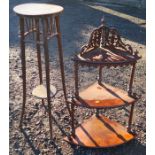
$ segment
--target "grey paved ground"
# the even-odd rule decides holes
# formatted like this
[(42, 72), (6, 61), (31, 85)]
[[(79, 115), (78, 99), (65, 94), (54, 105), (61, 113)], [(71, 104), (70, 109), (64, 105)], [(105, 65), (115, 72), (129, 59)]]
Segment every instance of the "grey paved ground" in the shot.
[[(37, 0), (32, 1), (30, 0), (20, 0), (20, 2), (16, 0), (10, 0), (10, 154), (13, 155), (19, 154), (20, 155), (40, 154), (59, 155), (116, 155), (145, 155), (145, 37), (146, 33), (145, 26), (145, 10), (126, 6), (108, 3), (101, 3), (84, 1), (62, 0)], [(53, 114), (56, 115), (56, 120), (58, 124), (55, 121), (54, 131), (56, 138), (56, 144), (51, 144), (49, 140), (49, 136), (47, 114), (43, 114), (41, 106), (38, 101), (28, 95), (27, 113), (25, 119), (25, 127), (22, 133), (19, 130), (18, 126), (20, 115), (22, 99), (21, 92), (22, 94), (22, 86), (19, 43), (17, 35), (18, 29), (18, 19), (12, 10), (13, 6), (26, 2), (45, 2), (58, 4), (64, 7), (64, 11), (61, 17), (61, 22), (62, 40), (64, 52), (67, 86), (68, 90), (73, 88), (72, 62), (70, 61), (70, 57), (77, 51), (79, 50), (81, 46), (87, 42), (90, 32), (100, 24), (100, 20), (104, 14), (108, 26), (116, 26), (126, 42), (131, 44), (135, 50), (137, 49), (143, 57), (137, 66), (134, 90), (142, 96), (135, 108), (135, 112), (133, 129), (138, 133), (137, 139), (125, 145), (110, 149), (87, 149), (79, 147), (80, 148), (73, 147), (62, 141), (63, 135), (59, 129), (62, 128), (67, 132), (71, 129), (68, 128), (69, 117), (66, 109), (63, 103), (62, 91), (59, 92), (53, 104), (54, 105)], [(37, 70), (35, 54), (33, 47), (29, 46), (27, 49), (28, 73), (28, 78), (30, 78), (28, 86), (28, 91), (37, 84)], [(125, 71), (122, 70), (120, 75), (120, 69), (105, 69), (104, 77), (106, 82), (110, 82), (115, 85), (119, 84), (123, 87), (125, 87), (123, 80), (127, 81), (128, 69)], [(50, 46), (51, 54), (54, 58), (52, 63), (53, 67), (51, 80), (60, 90), (61, 88), (59, 73), (57, 67), (58, 67), (56, 59), (56, 49), (55, 40)], [(111, 118), (119, 118), (119, 121), (125, 124), (126, 118), (124, 119), (125, 112), (121, 109), (115, 109), (110, 111), (106, 111), (105, 115), (111, 116)], [(91, 115), (92, 111), (77, 109), (77, 117), (79, 121)], [(90, 73), (85, 73), (83, 69), (81, 72), (81, 77), (88, 78), (86, 84), (92, 81), (97, 76)], [(45, 126), (43, 128), (40, 122), (38, 123), (40, 119)], [(91, 75), (90, 79), (87, 75)], [(116, 81), (112, 78), (115, 77)], [(81, 80), (82, 83), (85, 80)]]

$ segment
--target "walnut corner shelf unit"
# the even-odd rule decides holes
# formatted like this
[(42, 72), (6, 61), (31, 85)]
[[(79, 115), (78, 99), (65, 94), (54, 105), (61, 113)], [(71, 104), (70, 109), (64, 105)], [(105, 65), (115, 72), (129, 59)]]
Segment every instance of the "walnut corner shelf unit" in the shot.
[[(111, 28), (106, 26), (103, 20), (101, 26), (94, 30), (91, 34), (88, 44), (83, 46), (79, 54), (75, 55), (74, 59), (75, 85), (75, 92), (73, 95), (71, 103), (72, 112), (71, 116), (72, 124), (72, 133), (70, 137), (66, 137), (65, 140), (69, 143), (85, 147), (98, 148), (104, 148), (117, 146), (126, 143), (131, 140), (135, 138), (135, 135), (131, 132), (131, 128), (134, 105), (138, 98), (132, 91), (132, 87), (134, 78), (135, 67), (137, 62), (140, 58), (137, 51), (135, 53), (132, 48), (129, 44), (124, 44), (118, 32), (115, 28)], [(108, 84), (102, 82), (102, 69), (105, 67), (121, 67), (123, 66), (132, 67), (131, 72), (129, 83), (128, 92), (121, 89)], [(130, 114), (129, 115), (128, 128), (123, 126), (119, 123), (112, 120), (100, 114), (99, 109), (114, 108), (120, 107), (122, 106), (131, 106)], [(99, 68), (99, 79), (94, 83), (81, 91), (79, 91), (79, 75), (78, 71), (80, 66), (84, 67), (87, 66), (91, 66)], [(77, 127), (75, 127), (74, 121), (75, 119), (74, 114), (75, 110), (74, 107), (79, 106), (87, 108), (91, 108), (96, 109), (96, 113)]]

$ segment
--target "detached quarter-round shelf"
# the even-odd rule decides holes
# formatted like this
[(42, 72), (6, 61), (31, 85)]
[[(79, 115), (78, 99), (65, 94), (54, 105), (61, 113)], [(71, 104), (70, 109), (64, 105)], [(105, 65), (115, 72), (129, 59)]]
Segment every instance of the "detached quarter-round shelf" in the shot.
[[(34, 96), (38, 98), (43, 99), (47, 98), (47, 91), (45, 86), (43, 85), (39, 85), (33, 89), (32, 94)], [(50, 84), (51, 95), (49, 96), (53, 97), (56, 93), (57, 91), (55, 86), (51, 85)]]
[(126, 128), (114, 121), (113, 121), (102, 115), (99, 115), (98, 117), (94, 115), (95, 116), (93, 116), (87, 120), (85, 120), (85, 122), (75, 129), (75, 136), (72, 135), (71, 137), (66, 137), (65, 140), (66, 141), (73, 144), (85, 147), (98, 148), (104, 148), (117, 146), (122, 144), (126, 143), (131, 140), (134, 139), (134, 135), (131, 135), (133, 134), (127, 132)]
[(89, 108), (106, 108), (117, 107), (131, 104), (135, 102), (136, 100), (133, 98), (129, 96), (127, 92), (119, 88), (115, 87), (112, 86), (104, 83), (100, 84), (97, 83), (99, 82), (95, 82), (95, 83), (80, 92), (79, 93), (79, 98), (73, 98), (73, 103), (79, 106), (83, 106)]

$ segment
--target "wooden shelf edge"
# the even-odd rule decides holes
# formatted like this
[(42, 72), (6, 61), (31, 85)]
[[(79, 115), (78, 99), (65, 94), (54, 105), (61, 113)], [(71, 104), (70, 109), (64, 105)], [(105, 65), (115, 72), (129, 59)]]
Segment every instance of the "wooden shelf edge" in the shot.
[(135, 137), (136, 136), (128, 132), (126, 128), (120, 124), (114, 121), (113, 121), (106, 117), (102, 115), (99, 115), (98, 117), (94, 115), (95, 116), (93, 116), (86, 120), (80, 126), (75, 129), (75, 136), (71, 135), (70, 137), (65, 137), (64, 140), (69, 143), (80, 146), (84, 147), (93, 148), (104, 148), (115, 147), (126, 143), (134, 139)]
[(133, 104), (138, 101), (136, 100), (133, 102), (120, 105), (114, 106), (89, 106), (86, 104), (84, 104), (76, 99), (77, 98), (73, 98), (72, 102), (71, 100), (70, 103), (75, 105), (76, 106), (77, 106), (90, 109), (104, 109), (117, 108), (128, 106)]
[(125, 91), (117, 87), (112, 86), (108, 84), (104, 83), (98, 84), (100, 83), (96, 82), (84, 88), (83, 90), (79, 91), (79, 95), (78, 98), (75, 94), (74, 97), (72, 99), (72, 103), (78, 106), (89, 108), (101, 109), (106, 108), (115, 108), (125, 106), (127, 106), (135, 103), (138, 99), (136, 99), (133, 97), (128, 95), (128, 92)]

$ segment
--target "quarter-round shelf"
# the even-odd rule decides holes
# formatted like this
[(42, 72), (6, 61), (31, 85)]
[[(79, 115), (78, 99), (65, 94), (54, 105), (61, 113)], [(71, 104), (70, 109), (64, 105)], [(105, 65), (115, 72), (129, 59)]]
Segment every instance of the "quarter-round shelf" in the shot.
[(58, 5), (51, 4), (45, 3), (24, 3), (26, 4), (21, 4), (14, 7), (13, 9), (15, 13), (19, 15), (30, 16), (36, 16), (49, 15), (61, 13), (63, 11), (63, 7), (62, 7)]
[(118, 107), (127, 105), (132, 104), (137, 100), (129, 96), (127, 92), (119, 88), (115, 87), (112, 86), (104, 83), (100, 84), (97, 83), (99, 82), (95, 82), (95, 83), (91, 85), (85, 89), (79, 92), (79, 97), (77, 98), (78, 97), (73, 98), (73, 104), (78, 105), (76, 106), (81, 106), (89, 108), (99, 108), (97, 109), (103, 108), (107, 108)]
[[(40, 99), (44, 99), (47, 98), (47, 91), (45, 86), (43, 85), (39, 85), (35, 87), (32, 92), (32, 95)], [(50, 92), (51, 90), (50, 94), (51, 92), (50, 96), (53, 97), (56, 93), (57, 91), (55, 86), (51, 85), (50, 86)]]
[(80, 62), (80, 64), (87, 65), (96, 66), (100, 65), (107, 66), (112, 66), (116, 67), (118, 66), (129, 65), (135, 63), (140, 57), (136, 54), (132, 54), (127, 51), (121, 49), (113, 48), (112, 49), (108, 48), (104, 48), (100, 47), (100, 48), (93, 49), (81, 55), (81, 54), (76, 55), (74, 59), (72, 60)]
[(114, 121), (113, 121), (102, 115), (97, 116), (93, 116), (87, 120), (84, 121), (80, 126), (75, 129), (75, 133), (74, 137), (72, 134), (70, 137), (66, 137), (64, 140), (70, 143), (81, 146), (85, 147), (98, 148), (102, 148), (113, 147), (126, 143), (131, 140), (134, 139), (134, 135), (130, 133), (128, 133), (125, 127)]

